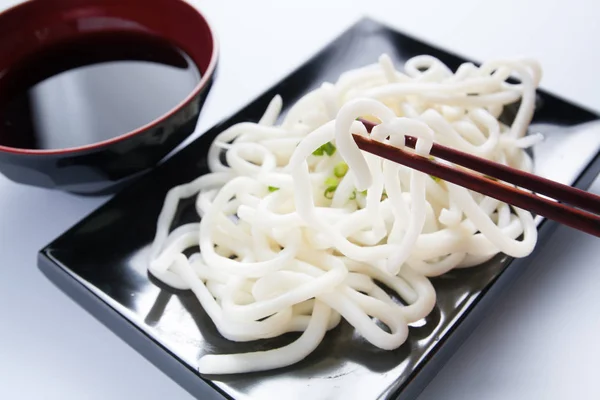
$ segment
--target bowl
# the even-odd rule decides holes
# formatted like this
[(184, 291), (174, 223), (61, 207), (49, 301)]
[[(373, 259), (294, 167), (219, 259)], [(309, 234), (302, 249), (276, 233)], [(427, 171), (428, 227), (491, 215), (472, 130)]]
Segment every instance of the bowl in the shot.
[[(200, 74), (196, 84), (172, 109), (147, 123), (113, 138), (73, 147), (44, 149), (11, 147), (0, 145), (0, 172), (14, 182), (84, 194), (100, 194), (114, 192), (154, 166), (194, 132), (200, 111), (213, 81), (218, 53), (215, 36), (205, 17), (194, 7), (182, 0), (31, 0), (0, 13), (0, 92), (7, 89), (10, 82), (2, 82), (1, 78), (22, 61), (54, 46), (89, 35), (109, 33), (147, 34), (166, 40), (187, 54)], [(123, 94), (138, 102), (144, 101), (149, 93), (133, 91)]]

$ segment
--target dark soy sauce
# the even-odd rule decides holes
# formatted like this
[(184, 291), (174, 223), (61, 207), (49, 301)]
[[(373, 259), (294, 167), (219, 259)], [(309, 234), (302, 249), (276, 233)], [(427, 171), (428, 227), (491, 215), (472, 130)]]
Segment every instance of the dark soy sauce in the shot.
[(34, 54), (8, 70), (0, 79), (0, 145), (24, 149), (61, 149), (86, 145), (110, 139), (146, 125), (175, 107), (189, 95), (200, 80), (199, 70), (189, 56), (166, 40), (151, 35), (129, 32), (109, 32), (88, 35), (52, 46)]

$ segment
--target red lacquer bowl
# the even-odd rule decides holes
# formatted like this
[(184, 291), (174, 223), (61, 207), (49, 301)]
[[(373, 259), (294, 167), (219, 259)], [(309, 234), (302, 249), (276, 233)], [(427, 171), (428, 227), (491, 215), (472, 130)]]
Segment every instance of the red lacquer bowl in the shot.
[(47, 150), (34, 150), (0, 146), (0, 172), (13, 181), (26, 184), (88, 194), (111, 192), (126, 184), (136, 176), (155, 165), (194, 131), (200, 111), (212, 83), (218, 55), (215, 37), (207, 21), (198, 10), (182, 0), (31, 0), (0, 13), (0, 76), (4, 75), (21, 60), (47, 47), (75, 39), (80, 35), (118, 32), (124, 30), (155, 35), (167, 40), (188, 54), (200, 72), (202, 78), (193, 89), (175, 108), (144, 126), (111, 139), (79, 147)]

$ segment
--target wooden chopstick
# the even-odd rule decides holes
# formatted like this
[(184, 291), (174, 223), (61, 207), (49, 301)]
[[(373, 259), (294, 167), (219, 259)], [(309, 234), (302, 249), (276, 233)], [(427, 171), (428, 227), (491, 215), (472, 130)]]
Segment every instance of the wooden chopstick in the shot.
[[(430, 154), (453, 163), (481, 173), (532, 191), (561, 201), (594, 213), (600, 214), (600, 197), (588, 192), (541, 177), (530, 173), (513, 168), (438, 144), (434, 144)], [(409, 147), (414, 148), (416, 144), (416, 138), (407, 135), (405, 144)], [(361, 119), (369, 133), (375, 125), (374, 123)]]
[[(528, 210), (563, 224), (595, 236), (600, 237), (600, 216), (572, 207), (567, 204), (600, 214), (600, 196), (528, 173), (487, 160), (435, 143), (429, 154), (477, 172), (472, 172), (443, 164), (422, 156), (358, 135), (353, 135), (358, 147), (363, 150), (466, 188), (476, 191), (517, 207)], [(529, 192), (489, 178), (489, 176), (544, 195), (556, 200), (552, 201)], [(414, 149), (416, 137), (406, 136), (406, 145)], [(369, 131), (374, 127), (373, 123), (361, 119)]]

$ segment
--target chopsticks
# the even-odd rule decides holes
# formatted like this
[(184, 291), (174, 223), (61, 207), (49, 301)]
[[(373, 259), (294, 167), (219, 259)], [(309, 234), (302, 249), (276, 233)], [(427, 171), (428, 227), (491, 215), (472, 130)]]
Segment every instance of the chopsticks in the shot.
[[(464, 167), (474, 172), (443, 164), (422, 156), (358, 135), (353, 135), (358, 147), (363, 150), (441, 179), (486, 195), (511, 205), (527, 210), (565, 225), (595, 236), (600, 237), (600, 216), (594, 214), (600, 214), (600, 196), (522, 171), (438, 144), (433, 145), (430, 155)], [(415, 148), (416, 138), (407, 135), (405, 142), (407, 147)], [(557, 200), (554, 201), (499, 181), (503, 181)], [(376, 125), (366, 120), (360, 119), (369, 132)]]

